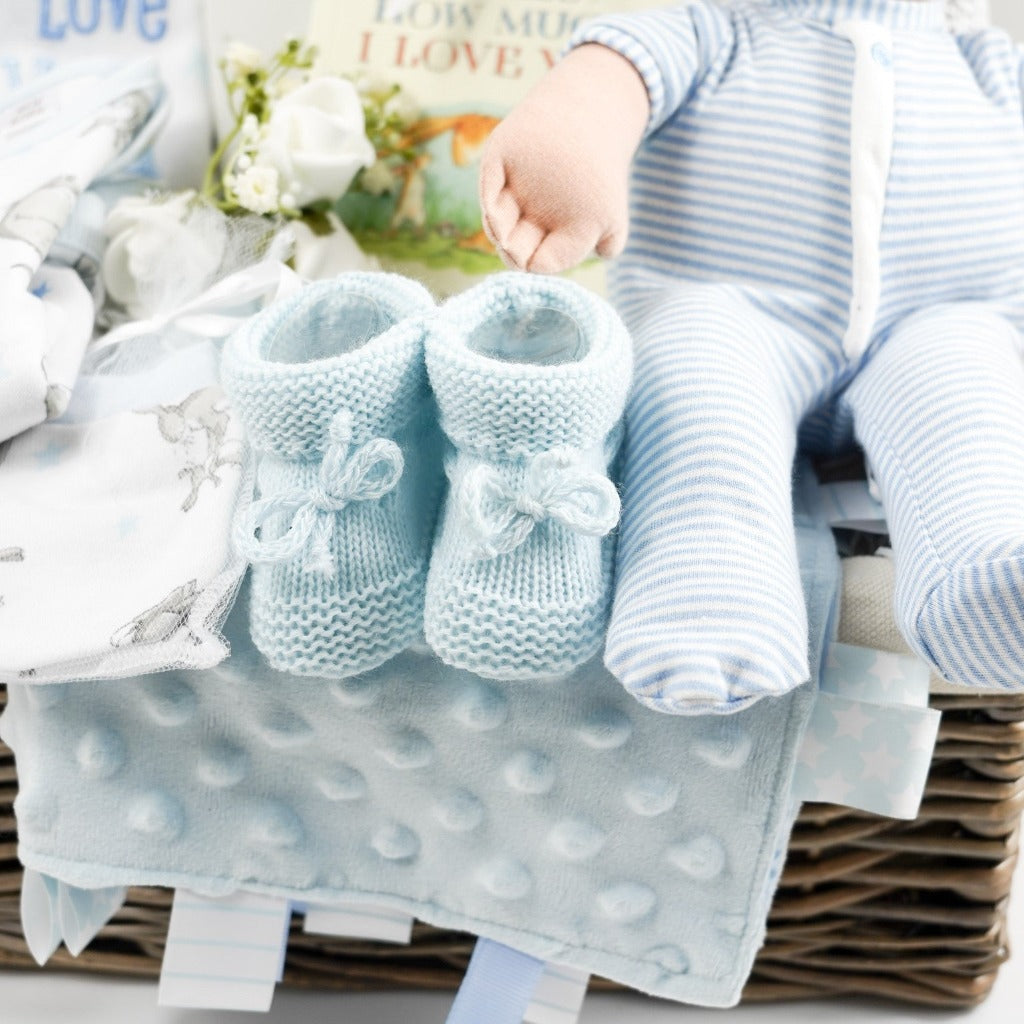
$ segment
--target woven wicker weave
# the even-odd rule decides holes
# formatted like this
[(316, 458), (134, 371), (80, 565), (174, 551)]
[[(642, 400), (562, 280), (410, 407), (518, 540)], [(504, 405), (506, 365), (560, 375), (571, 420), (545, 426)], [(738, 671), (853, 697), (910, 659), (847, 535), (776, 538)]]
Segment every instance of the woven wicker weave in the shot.
[[(824, 805), (806, 805), (792, 837), (788, 862), (770, 916), (767, 938), (744, 995), (750, 1001), (865, 994), (924, 1004), (967, 1007), (983, 1000), (1007, 956), (1006, 913), (1024, 797), (1024, 697), (933, 697), (933, 705), (944, 713), (926, 796), (917, 821), (898, 822)], [(330, 939), (292, 930), (284, 982), (294, 986), (359, 990), (393, 988), (448, 989), (459, 985), (474, 940), (470, 937), (417, 924), (410, 947)], [(171, 893), (156, 889), (132, 889), (125, 907), (77, 961), (61, 949), (47, 968), (147, 976), (159, 975)], [(17, 786), (11, 751), (0, 745), (0, 966), (25, 967), (34, 965), (21, 938), (18, 907), (20, 882), (12, 806)], [(610, 983), (594, 980), (594, 988), (614, 988)]]

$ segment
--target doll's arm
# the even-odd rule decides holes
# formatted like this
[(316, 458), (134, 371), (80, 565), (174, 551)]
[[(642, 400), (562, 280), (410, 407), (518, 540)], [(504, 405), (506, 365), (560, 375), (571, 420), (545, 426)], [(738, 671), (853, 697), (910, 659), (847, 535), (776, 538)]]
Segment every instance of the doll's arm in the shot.
[(480, 197), (485, 229), (507, 264), (517, 269), (552, 273), (576, 265), (596, 249), (601, 256), (615, 256), (624, 245), (628, 221), (627, 196), (629, 166), (650, 117), (650, 106), (645, 85), (633, 65), (616, 51), (591, 43), (574, 50), (511, 112), (492, 134), (481, 162)]
[(731, 24), (720, 8), (703, 0), (693, 0), (678, 7), (611, 17), (582, 26), (570, 42), (576, 46), (503, 121), (491, 136), (481, 161), (480, 196), (484, 226), (506, 263), (515, 268), (549, 273), (575, 266), (594, 251), (608, 258), (623, 250), (628, 227), (628, 179), (630, 162), (644, 134), (656, 129), (684, 103), (716, 57), (731, 41)]

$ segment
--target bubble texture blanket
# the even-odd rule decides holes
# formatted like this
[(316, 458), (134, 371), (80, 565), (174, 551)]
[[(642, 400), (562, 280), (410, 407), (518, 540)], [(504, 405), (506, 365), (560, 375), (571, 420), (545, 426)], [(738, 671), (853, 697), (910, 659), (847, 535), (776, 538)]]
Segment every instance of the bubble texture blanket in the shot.
[[(431, 654), (408, 650), (375, 671), (340, 682), (296, 678), (268, 669), (248, 640), (244, 591), (225, 628), (234, 654), (216, 669), (66, 685), (12, 685), (1, 733), (16, 753), (21, 790), (16, 807), (23, 864), (77, 886), (164, 885), (215, 895), (241, 888), (323, 903), (370, 897), (434, 924), (489, 936), (538, 957), (573, 964), (660, 996), (711, 1006), (735, 1003), (759, 946), (795, 809), (790, 793), (795, 757), (815, 694), (814, 684), (728, 717), (678, 718), (643, 708), (595, 661), (556, 681), (500, 683), (445, 667)], [(839, 571), (832, 538), (817, 506), (815, 481), (802, 470), (795, 488), (796, 519), (815, 671), (833, 619)]]

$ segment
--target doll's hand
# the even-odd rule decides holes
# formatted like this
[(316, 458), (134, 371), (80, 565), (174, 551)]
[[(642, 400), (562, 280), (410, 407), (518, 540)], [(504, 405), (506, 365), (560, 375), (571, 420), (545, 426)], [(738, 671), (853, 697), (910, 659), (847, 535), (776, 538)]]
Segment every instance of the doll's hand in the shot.
[(517, 269), (553, 274), (576, 265), (595, 251), (603, 257), (613, 257), (624, 249), (628, 226), (628, 180), (630, 163), (649, 118), (649, 101), (644, 83), (631, 63), (610, 48), (590, 43), (572, 51), (504, 120), (491, 135), (481, 160), (480, 195), (484, 229), (507, 265)]

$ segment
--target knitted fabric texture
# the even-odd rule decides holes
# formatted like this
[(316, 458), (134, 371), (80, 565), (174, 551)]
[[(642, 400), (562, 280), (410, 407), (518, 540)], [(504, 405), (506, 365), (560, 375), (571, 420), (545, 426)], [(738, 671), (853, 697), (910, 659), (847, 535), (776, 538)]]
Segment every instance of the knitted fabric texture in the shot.
[(251, 621), (254, 642), (275, 669), (306, 675), (343, 677), (376, 667), (420, 637), (428, 557), (441, 490), (440, 438), (423, 362), (424, 315), (434, 310), (431, 298), (420, 285), (393, 275), (353, 273), (312, 285), (251, 321), (227, 343), (223, 365), (224, 381), (260, 457), (257, 472), (260, 497), (236, 520), (235, 543), (254, 564)]
[(618, 496), (607, 474), (621, 435), (617, 429), (631, 380), (632, 358), (628, 334), (610, 307), (578, 286), (556, 279), (507, 274), (496, 276), (446, 304), (431, 326), (426, 343), (427, 366), (445, 432), (452, 445), (446, 464), (450, 487), (428, 578), (425, 621), (427, 641), (445, 662), (487, 677), (509, 679), (565, 673), (600, 650), (610, 601), (614, 527), (618, 518)]

